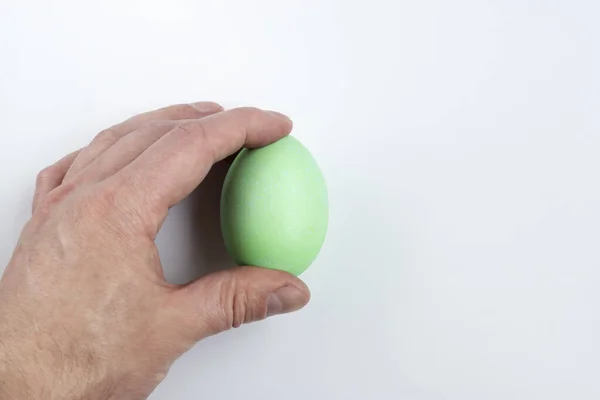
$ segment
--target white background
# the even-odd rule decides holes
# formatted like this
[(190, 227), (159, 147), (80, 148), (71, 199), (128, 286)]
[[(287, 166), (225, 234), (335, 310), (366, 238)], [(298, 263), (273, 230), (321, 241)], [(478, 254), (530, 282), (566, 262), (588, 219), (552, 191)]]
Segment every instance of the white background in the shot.
[[(313, 299), (304, 311), (242, 328), (204, 341), (179, 360), (150, 399), (289, 399), (407, 399), (411, 400), (552, 399), (600, 399), (600, 77), (600, 6), (597, 1), (527, 0), (466, 1), (327, 0), (133, 1), (0, 0), (0, 248), (0, 264), (5, 265), (28, 214), (36, 171), (92, 139), (96, 132), (133, 114), (181, 101), (214, 100), (230, 106), (254, 105), (286, 112), (296, 121), (294, 134), (310, 148), (325, 173), (330, 190), (331, 218), (327, 241), (316, 263), (302, 276), (312, 289)], [(158, 241), (168, 277), (185, 281), (215, 263), (225, 263), (215, 217), (218, 190), (200, 193), (200, 212), (187, 203), (175, 209)]]

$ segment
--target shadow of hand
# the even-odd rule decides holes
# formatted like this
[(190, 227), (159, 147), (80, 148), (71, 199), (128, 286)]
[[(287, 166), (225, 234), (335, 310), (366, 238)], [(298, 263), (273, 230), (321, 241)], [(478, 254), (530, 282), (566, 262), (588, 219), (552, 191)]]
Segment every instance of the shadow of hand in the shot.
[(228, 160), (214, 165), (208, 175), (196, 191), (181, 203), (171, 209), (163, 227), (157, 238), (157, 243), (166, 279), (172, 284), (185, 284), (209, 273), (233, 267), (235, 264), (227, 252), (222, 238), (220, 224), (220, 201), (222, 186), (230, 164)]

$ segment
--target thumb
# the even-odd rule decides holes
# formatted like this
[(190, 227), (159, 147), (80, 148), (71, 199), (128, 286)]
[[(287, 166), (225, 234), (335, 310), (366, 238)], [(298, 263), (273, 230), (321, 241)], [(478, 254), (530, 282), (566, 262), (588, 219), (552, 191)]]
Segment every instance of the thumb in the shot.
[(300, 309), (306, 305), (310, 298), (310, 292), (307, 286), (298, 278), (286, 272), (257, 267), (239, 267), (233, 269), (214, 273), (201, 278), (177, 290), (174, 294), (176, 298), (174, 303), (185, 315), (184, 322), (193, 338), (197, 341), (207, 337), (239, 326), (243, 324), (261, 320), (274, 315), (292, 312)]

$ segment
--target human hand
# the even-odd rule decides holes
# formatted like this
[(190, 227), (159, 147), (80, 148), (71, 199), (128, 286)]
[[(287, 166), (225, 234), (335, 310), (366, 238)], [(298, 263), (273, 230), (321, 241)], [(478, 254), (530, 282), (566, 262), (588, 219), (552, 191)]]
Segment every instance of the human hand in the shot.
[(166, 375), (173, 362), (198, 341), (216, 333), (273, 315), (298, 310), (309, 301), (309, 289), (297, 278), (284, 272), (254, 267), (242, 267), (212, 274), (185, 285), (173, 285), (166, 282), (154, 240), (171, 207), (189, 195), (200, 183), (214, 164), (244, 147), (261, 147), (289, 134), (293, 125), (288, 118), (277, 113), (248, 108), (225, 111), (215, 103), (199, 103), (192, 105), (178, 105), (139, 115), (100, 133), (88, 146), (64, 158), (38, 175), (32, 217), (23, 230), (12, 258), (0, 282), (0, 399), (145, 399)]

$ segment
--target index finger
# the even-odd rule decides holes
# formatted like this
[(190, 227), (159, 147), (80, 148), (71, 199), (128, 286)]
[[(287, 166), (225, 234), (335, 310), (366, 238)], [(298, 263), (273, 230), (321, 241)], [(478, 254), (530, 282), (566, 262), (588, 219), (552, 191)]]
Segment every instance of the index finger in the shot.
[(125, 182), (129, 193), (137, 204), (150, 212), (143, 215), (155, 215), (160, 219), (164, 218), (169, 208), (188, 196), (201, 182), (215, 163), (234, 153), (243, 147), (257, 148), (274, 142), (290, 133), (292, 129), (292, 123), (289, 118), (279, 113), (252, 108), (238, 108), (197, 120), (184, 121), (154, 144), (129, 165), (112, 177)]

